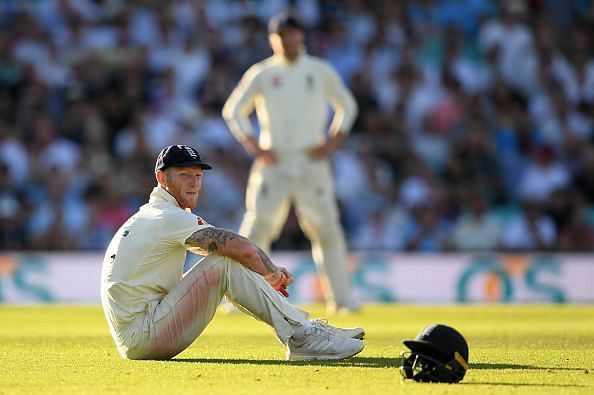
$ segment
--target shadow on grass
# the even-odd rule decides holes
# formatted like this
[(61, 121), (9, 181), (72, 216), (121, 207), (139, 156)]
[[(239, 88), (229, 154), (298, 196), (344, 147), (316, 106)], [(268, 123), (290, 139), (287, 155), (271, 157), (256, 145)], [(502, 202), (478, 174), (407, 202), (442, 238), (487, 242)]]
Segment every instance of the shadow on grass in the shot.
[(282, 365), (311, 366), (335, 366), (348, 367), (387, 368), (398, 368), (401, 364), (401, 358), (358, 357), (354, 357), (346, 360), (328, 361), (295, 361), (273, 360), (243, 359), (218, 359), (196, 358), (183, 358), (173, 359), (168, 362), (201, 363), (220, 364), (243, 365), (241, 364), (262, 365)]
[[(354, 357), (346, 360), (326, 361), (296, 361), (274, 360), (243, 359), (179, 358), (173, 359), (166, 362), (170, 362), (219, 364), (240, 365), (246, 364), (257, 365), (288, 365), (286, 364), (301, 366), (346, 366), (376, 368), (397, 368), (401, 366), (401, 358), (361, 357)], [(553, 367), (546, 367), (529, 365), (513, 364), (491, 363), (475, 363), (470, 365), (470, 369), (493, 369), (497, 370), (502, 369), (535, 370), (566, 371), (575, 371), (584, 370), (583, 368)], [(505, 385), (505, 383), (471, 383), (474, 384), (500, 384)]]
[(513, 364), (487, 363), (471, 363), (469, 367), (471, 369), (515, 369), (532, 370), (571, 371), (575, 371), (584, 370), (584, 368), (574, 367), (573, 368), (567, 367), (547, 367), (527, 365)]
[(574, 388), (585, 387), (585, 385), (579, 384), (565, 384), (543, 383), (520, 383), (498, 382), (460, 382), (455, 385), (487, 385), (500, 386), (523, 387), (543, 387)]

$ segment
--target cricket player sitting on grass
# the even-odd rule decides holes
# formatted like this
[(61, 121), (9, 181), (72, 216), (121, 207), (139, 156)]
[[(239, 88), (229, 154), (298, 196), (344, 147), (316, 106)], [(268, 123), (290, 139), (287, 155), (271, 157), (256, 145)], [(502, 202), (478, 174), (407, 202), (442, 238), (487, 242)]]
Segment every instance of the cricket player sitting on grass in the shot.
[[(322, 319), (309, 320), (309, 313), (299, 309), (286, 301), (287, 288), (292, 282), (292, 276), (285, 268), (277, 267), (263, 251), (248, 239), (230, 231), (214, 227), (192, 212), (199, 198), (204, 170), (210, 170), (211, 166), (202, 162), (195, 148), (183, 145), (173, 145), (163, 149), (157, 158), (155, 172), (158, 184), (153, 190), (148, 201), (116, 233), (106, 251), (101, 278), (101, 292), (102, 304), (112, 336), (122, 357), (130, 359), (170, 359), (191, 345), (211, 320), (223, 296), (244, 312), (270, 325), (275, 331), (278, 338), (287, 348), (287, 360), (319, 360), (348, 358), (362, 351), (364, 332), (362, 328), (343, 329), (330, 326)], [(206, 256), (186, 273), (182, 273), (186, 249)]]

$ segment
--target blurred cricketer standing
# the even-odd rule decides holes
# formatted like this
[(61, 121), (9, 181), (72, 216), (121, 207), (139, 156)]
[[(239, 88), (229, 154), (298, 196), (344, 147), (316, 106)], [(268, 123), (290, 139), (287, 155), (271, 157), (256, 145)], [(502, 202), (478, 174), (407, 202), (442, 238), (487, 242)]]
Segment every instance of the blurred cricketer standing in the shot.
[[(101, 294), (102, 304), (109, 328), (121, 356), (130, 359), (169, 359), (186, 349), (201, 333), (212, 319), (221, 300), (225, 296), (242, 311), (270, 325), (275, 331), (279, 340), (287, 346), (287, 360), (343, 359), (359, 353), (363, 348), (363, 328), (344, 329), (331, 327), (324, 319), (309, 320), (309, 314), (288, 303), (284, 297), (288, 296), (286, 288), (292, 283), (292, 276), (285, 268), (277, 267), (259, 247), (244, 237), (230, 231), (212, 226), (191, 211), (197, 204), (202, 184), (203, 171), (212, 169), (210, 165), (203, 163), (196, 149), (183, 145), (173, 145), (163, 149), (156, 160), (155, 175), (158, 185), (153, 189), (148, 202), (119, 229), (108, 246), (104, 259), (101, 278)], [(206, 255), (186, 273), (182, 273), (186, 250)]]
[[(329, 159), (350, 130), (357, 113), (356, 102), (331, 65), (325, 60), (308, 55), (304, 50), (304, 32), (300, 22), (287, 14), (279, 14), (271, 19), (269, 25), (269, 42), (275, 55), (252, 66), (245, 74), (226, 102), (223, 111), (223, 116), (235, 137), (255, 159), (251, 171), (246, 192), (246, 212), (239, 232), (268, 252), (272, 243), (279, 235), (293, 203), (300, 226), (312, 244), (312, 255), (324, 283), (324, 293), (329, 311), (355, 311), (358, 307), (351, 292), (347, 263), (347, 249), (335, 199), (332, 172)], [(255, 109), (260, 126), (260, 136), (256, 141), (249, 117)], [(328, 103), (334, 108), (334, 117), (327, 138)]]

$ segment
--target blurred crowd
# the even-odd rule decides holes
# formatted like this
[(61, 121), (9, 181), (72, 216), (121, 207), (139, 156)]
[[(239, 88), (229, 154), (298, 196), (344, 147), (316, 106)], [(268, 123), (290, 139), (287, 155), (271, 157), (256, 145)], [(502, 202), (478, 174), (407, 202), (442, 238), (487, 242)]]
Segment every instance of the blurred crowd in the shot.
[[(335, 66), (356, 97), (360, 112), (353, 130), (333, 161), (343, 221), (350, 249), (433, 252), (454, 251), (594, 251), (594, 0), (343, 0), (29, 0), (0, 0), (0, 248), (4, 250), (103, 250), (122, 222), (145, 202), (156, 181), (153, 172), (155, 156), (164, 145), (182, 143), (194, 146), (215, 170), (207, 173), (197, 212), (212, 224), (236, 231), (244, 211), (244, 190), (251, 159), (230, 134), (220, 114), (223, 102), (249, 65), (270, 55), (265, 26), (270, 15), (289, 8), (307, 25), (307, 52), (326, 58)], [(299, 249), (309, 248), (292, 214), (274, 248)]]

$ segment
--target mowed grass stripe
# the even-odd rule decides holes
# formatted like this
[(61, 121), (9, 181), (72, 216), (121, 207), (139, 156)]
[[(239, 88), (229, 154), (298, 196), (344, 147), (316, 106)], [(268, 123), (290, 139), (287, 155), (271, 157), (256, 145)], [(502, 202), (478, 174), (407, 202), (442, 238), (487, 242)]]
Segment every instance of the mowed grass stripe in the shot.
[[(285, 362), (283, 348), (266, 325), (242, 314), (217, 315), (200, 338), (188, 349), (171, 361), (126, 361), (119, 357), (110, 337), (100, 307), (52, 305), (40, 306), (0, 306), (0, 394), (25, 393), (106, 393), (303, 394), (379, 394), (404, 392), (411, 394), (594, 394), (594, 305), (567, 306), (471, 305), (423, 306), (386, 304), (365, 306), (359, 315), (331, 317), (331, 323), (344, 326), (360, 325), (366, 328), (366, 348), (358, 357), (338, 362)], [(401, 380), (398, 370), (402, 338), (413, 338), (422, 328), (431, 323), (445, 323), (462, 331), (470, 346), (470, 370), (460, 385), (420, 384)], [(305, 306), (314, 316), (324, 316), (322, 306)]]

